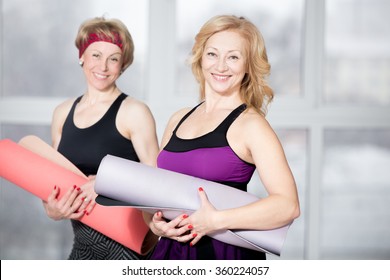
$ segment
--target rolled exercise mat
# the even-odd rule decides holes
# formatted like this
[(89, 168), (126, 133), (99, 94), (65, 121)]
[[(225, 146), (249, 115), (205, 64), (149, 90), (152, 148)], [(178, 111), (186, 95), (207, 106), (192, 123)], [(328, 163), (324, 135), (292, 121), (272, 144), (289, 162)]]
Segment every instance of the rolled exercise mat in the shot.
[[(20, 187), (41, 199), (46, 200), (55, 185), (59, 186), (61, 190), (59, 198), (71, 187), (75, 185), (80, 186), (87, 182), (87, 177), (58, 152), (39, 138), (34, 136), (28, 136), (20, 140), (20, 145), (8, 139), (0, 140), (0, 174), (3, 178)], [(147, 240), (149, 229), (144, 222), (142, 214), (139, 210), (130, 208), (118, 208), (106, 207), (96, 204), (90, 215), (84, 215), (80, 221), (127, 247), (140, 254), (145, 254), (155, 244), (150, 244), (150, 240)]]
[[(112, 206), (130, 206), (151, 213), (162, 211), (165, 218), (172, 219), (184, 213), (190, 214), (200, 207), (200, 200), (198, 196), (198, 188), (202, 187), (205, 191), (210, 202), (219, 210), (238, 207), (257, 201), (259, 198), (252, 194), (228, 186), (172, 171), (156, 168), (110, 155), (106, 155), (100, 164), (96, 177), (95, 190), (98, 195), (96, 202), (101, 205)], [(223, 242), (280, 256), (281, 250), (290, 224), (279, 228), (270, 230), (227, 230), (212, 234), (210, 236)]]

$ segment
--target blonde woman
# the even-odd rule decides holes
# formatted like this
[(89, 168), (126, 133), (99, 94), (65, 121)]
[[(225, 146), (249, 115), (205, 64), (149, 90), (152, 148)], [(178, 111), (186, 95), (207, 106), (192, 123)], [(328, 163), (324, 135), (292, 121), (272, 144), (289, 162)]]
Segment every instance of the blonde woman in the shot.
[(223, 15), (214, 17), (204, 24), (195, 38), (195, 43), (192, 49), (192, 70), (200, 86), (200, 102), (197, 106), (180, 110), (171, 117), (164, 134), (157, 162), (158, 167), (217, 182), (245, 191), (254, 171), (257, 171), (266, 189), (268, 196), (249, 205), (221, 211), (214, 208), (203, 189), (199, 188), (201, 207), (190, 216), (183, 215), (169, 221), (164, 218), (161, 212), (156, 212), (153, 216), (145, 214), (145, 219), (153, 232), (161, 237), (152, 256), (153, 259), (266, 259), (265, 253), (231, 245), (211, 238), (206, 235), (222, 230), (234, 229), (263, 230), (277, 228), (288, 224), (300, 215), (300, 210), (295, 181), (278, 138), (265, 118), (267, 104), (273, 99), (273, 92), (266, 82), (270, 69), (263, 39), (258, 29), (247, 19), (240, 17)]

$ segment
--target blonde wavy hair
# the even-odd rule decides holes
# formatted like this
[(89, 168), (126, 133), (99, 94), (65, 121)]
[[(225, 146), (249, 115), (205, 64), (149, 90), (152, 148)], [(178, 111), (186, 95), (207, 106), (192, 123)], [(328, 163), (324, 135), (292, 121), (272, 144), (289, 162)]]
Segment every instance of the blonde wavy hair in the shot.
[(245, 53), (247, 73), (245, 75), (241, 84), (240, 95), (245, 104), (249, 107), (252, 107), (265, 117), (267, 112), (267, 108), (274, 96), (273, 91), (266, 81), (267, 76), (270, 74), (270, 64), (269, 64), (263, 37), (258, 29), (255, 25), (245, 18), (232, 15), (220, 15), (212, 18), (203, 25), (195, 38), (195, 42), (193, 46), (191, 56), (189, 61), (191, 65), (193, 73), (200, 86), (200, 98), (202, 101), (205, 97), (205, 79), (202, 70), (202, 58), (206, 44), (209, 38), (216, 33), (229, 30), (236, 32), (245, 40)]

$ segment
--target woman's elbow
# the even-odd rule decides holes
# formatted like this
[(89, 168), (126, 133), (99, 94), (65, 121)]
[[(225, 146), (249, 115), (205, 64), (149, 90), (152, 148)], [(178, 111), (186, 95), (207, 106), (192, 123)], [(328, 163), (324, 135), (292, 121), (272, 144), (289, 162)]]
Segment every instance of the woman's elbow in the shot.
[(295, 220), (295, 219), (299, 218), (300, 214), (301, 214), (300, 207), (298, 202), (295, 203), (294, 202), (291, 208), (291, 213), (290, 217), (291, 221)]

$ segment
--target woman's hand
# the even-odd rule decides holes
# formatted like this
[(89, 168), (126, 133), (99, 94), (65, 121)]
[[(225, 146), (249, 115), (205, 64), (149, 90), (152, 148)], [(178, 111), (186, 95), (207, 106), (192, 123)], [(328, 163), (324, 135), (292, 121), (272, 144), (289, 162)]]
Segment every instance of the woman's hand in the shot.
[(193, 239), (190, 244), (191, 247), (196, 244), (202, 237), (206, 235), (214, 232), (218, 230), (216, 227), (216, 223), (218, 211), (216, 209), (210, 202), (207, 197), (207, 195), (201, 186), (198, 190), (201, 205), (199, 209), (189, 216), (186, 222), (192, 225), (191, 235)]
[(209, 201), (206, 194), (202, 188), (199, 188), (199, 195), (201, 202), (201, 207), (190, 216), (183, 214), (168, 222), (164, 218), (161, 211), (156, 212), (153, 216), (150, 225), (150, 227), (154, 234), (170, 238), (183, 243), (191, 241), (190, 246), (195, 245), (203, 236), (217, 231), (216, 224), (217, 216), (218, 212), (214, 206)]
[(189, 216), (185, 214), (179, 216), (172, 220), (168, 222), (165, 219), (161, 211), (157, 211), (153, 216), (150, 225), (151, 229), (155, 235), (173, 239), (179, 242), (187, 242), (193, 238), (191, 231), (193, 227), (192, 225), (187, 223), (186, 220)]
[(88, 176), (89, 181), (82, 186), (81, 187), (81, 192), (80, 196), (81, 196), (82, 203), (78, 211), (82, 212), (87, 215), (89, 215), (93, 209), (96, 204), (95, 200), (97, 196), (97, 195), (94, 190), (95, 180), (96, 176), (95, 175), (93, 175)]
[(81, 206), (83, 202), (80, 196), (81, 189), (76, 186), (69, 189), (59, 200), (58, 197), (60, 192), (60, 188), (56, 185), (53, 190), (49, 196), (46, 203), (44, 200), (43, 203), (44, 207), (48, 216), (54, 220), (69, 219), (78, 219), (82, 217), (84, 213), (77, 210)]
[(71, 188), (59, 199), (58, 198), (60, 192), (60, 188), (56, 185), (53, 190), (49, 196), (46, 203), (44, 200), (43, 202), (44, 207), (48, 216), (54, 220), (69, 219), (80, 219), (84, 214), (89, 215), (96, 204), (95, 199), (97, 195), (94, 191), (95, 176), (89, 176), (89, 180), (87, 183), (80, 187), (75, 186)]

